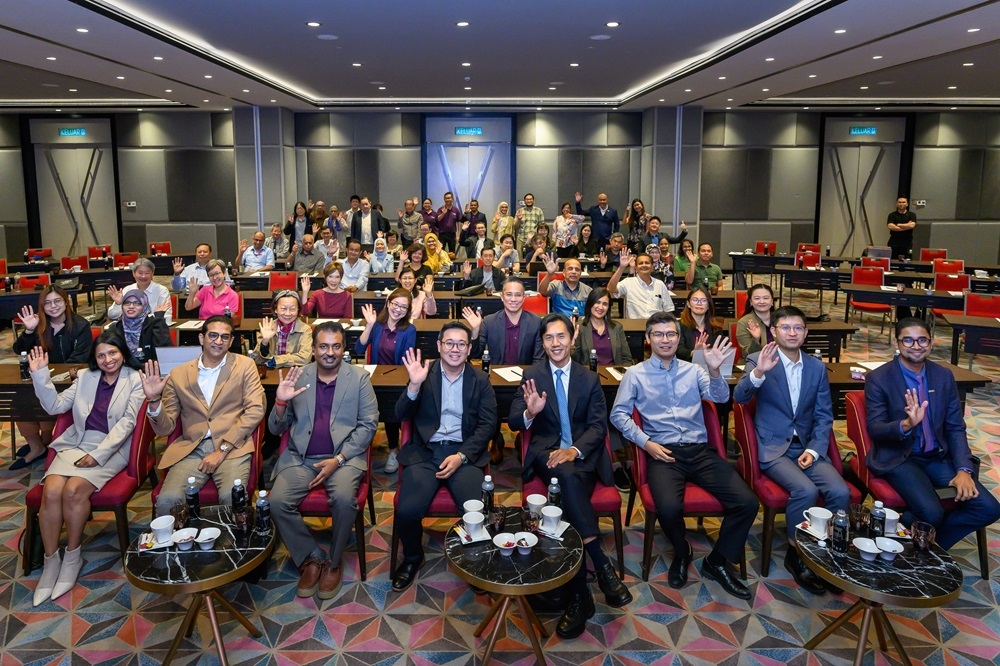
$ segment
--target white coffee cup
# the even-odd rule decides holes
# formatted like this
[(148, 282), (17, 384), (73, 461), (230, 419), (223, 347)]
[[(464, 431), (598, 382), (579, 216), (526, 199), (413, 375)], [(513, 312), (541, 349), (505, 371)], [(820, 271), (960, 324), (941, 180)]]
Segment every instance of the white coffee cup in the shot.
[(531, 514), (537, 517), (541, 517), (543, 507), (547, 504), (547, 500), (546, 496), (539, 494), (530, 494), (527, 498), (527, 503)]
[(886, 508), (885, 511), (886, 516), (885, 521), (885, 528), (884, 533), (887, 535), (894, 535), (897, 531), (900, 514), (894, 510)]
[(554, 533), (558, 528), (562, 514), (562, 508), (549, 505), (542, 508), (541, 513), (542, 517), (541, 522), (542, 529), (550, 533)]
[(832, 518), (832, 512), (827, 509), (820, 507), (813, 507), (803, 512), (805, 519), (814, 533), (821, 534), (827, 534), (830, 521)]
[(172, 536), (175, 519), (172, 515), (164, 515), (153, 520), (150, 525), (155, 539), (157, 543), (162, 543), (170, 540)]
[(482, 513), (484, 506), (483, 502), (479, 500), (472, 499), (467, 501), (463, 503), (463, 508), (466, 513), (470, 513), (474, 512), (478, 513)]
[(463, 520), (469, 535), (473, 539), (479, 539), (483, 535), (484, 525), (484, 515), (480, 512), (468, 512), (463, 515)]

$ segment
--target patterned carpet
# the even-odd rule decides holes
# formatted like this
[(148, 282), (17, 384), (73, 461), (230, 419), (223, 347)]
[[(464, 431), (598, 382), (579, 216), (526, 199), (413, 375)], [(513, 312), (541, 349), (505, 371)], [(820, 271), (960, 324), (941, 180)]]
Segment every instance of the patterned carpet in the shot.
[[(368, 581), (360, 582), (353, 544), (345, 555), (345, 583), (336, 598), (326, 602), (294, 597), (297, 574), (281, 545), (267, 568), (267, 577), (254, 584), (239, 582), (221, 590), (264, 634), (256, 640), (224, 611), (219, 615), (231, 664), (479, 664), (482, 641), (471, 634), (489, 607), (486, 596), (477, 596), (447, 568), (441, 544), (448, 521), (427, 522), (427, 561), (415, 584), (401, 595), (390, 591), (388, 548), (395, 478), (383, 475), (384, 435), (379, 434), (375, 466), (377, 525), (367, 527)], [(697, 569), (718, 529), (718, 521), (706, 520), (707, 534), (691, 531), (696, 556), (687, 588), (675, 591), (666, 584), (666, 541), (657, 529), (650, 583), (640, 581), (643, 515), (639, 507), (625, 533), (626, 581), (636, 599), (625, 609), (608, 608), (594, 585), (597, 612), (583, 637), (568, 642), (553, 636), (542, 643), (551, 664), (843, 664), (852, 663), (859, 622), (843, 627), (811, 654), (801, 646), (855, 600), (848, 595), (813, 596), (798, 589), (780, 562), (784, 547), (777, 543), (768, 579), (759, 577), (760, 524), (752, 529), (747, 551), (752, 602), (741, 602), (725, 595), (714, 582), (703, 582)], [(188, 603), (187, 596), (167, 597), (138, 590), (124, 580), (111, 513), (97, 513), (88, 526), (84, 546), (85, 568), (73, 593), (33, 609), (31, 599), (40, 571), (22, 577), (18, 547), (23, 521), (23, 493), (40, 479), (41, 469), (0, 473), (0, 664), (161, 664)], [(933, 610), (887, 609), (903, 644), (914, 664), (1000, 664), (1000, 606), (995, 557), (992, 580), (980, 579), (974, 540), (966, 539), (951, 551), (967, 576), (961, 596), (947, 607)], [(969, 395), (966, 418), (973, 450), (983, 457), (982, 479), (990, 489), (999, 487), (997, 442), (1000, 438), (1000, 387), (994, 385)], [(174, 664), (219, 664), (207, 616), (201, 614), (191, 638), (183, 642)], [(530, 664), (535, 660), (519, 618), (507, 622), (493, 659), (500, 664)], [(884, 360), (892, 356), (885, 335), (879, 336), (876, 319), (871, 329), (863, 328), (849, 343), (846, 360)], [(497, 473), (499, 495), (506, 504), (517, 500), (519, 468), (509, 454)], [(148, 485), (131, 502), (133, 538), (151, 517)], [(939, 325), (935, 359), (947, 359), (952, 331)], [(995, 358), (976, 358), (974, 371), (996, 377), (1000, 365)], [(865, 664), (899, 664), (897, 654), (868, 651)], [(606, 553), (614, 552), (610, 521), (603, 522)], [(1000, 532), (989, 529), (989, 551), (994, 555), (1000, 547)], [(797, 291), (795, 303), (816, 309), (815, 298)], [(842, 450), (851, 449), (841, 420), (836, 425)], [(0, 335), (0, 348), (10, 350), (10, 330)], [(0, 438), (0, 449), (9, 455), (9, 430)], [(541, 615), (548, 628), (554, 632), (556, 615)]]

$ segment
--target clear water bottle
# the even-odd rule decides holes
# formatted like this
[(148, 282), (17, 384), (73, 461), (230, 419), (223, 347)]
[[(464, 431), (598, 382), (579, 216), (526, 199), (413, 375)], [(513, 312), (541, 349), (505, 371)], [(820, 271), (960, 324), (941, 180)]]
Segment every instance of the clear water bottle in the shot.
[(491, 360), (488, 348), (484, 348), (484, 349), (481, 361), (482, 367), (483, 372), (489, 373), (491, 365)]
[(833, 522), (832, 548), (835, 552), (844, 553), (848, 552), (848, 545), (850, 541), (849, 526), (849, 520), (844, 510), (838, 510)]
[(230, 261), (231, 262), (227, 262), (227, 274), (230, 276), (235, 276), (235, 272), (234, 271), (232, 262)]
[(595, 372), (597, 371), (598, 367), (598, 359), (596, 350), (591, 349), (590, 354), (590, 369)]
[(232, 312), (230, 306), (226, 305), (224, 310), (224, 314), (227, 318), (232, 316)]
[(823, 357), (821, 349), (815, 349), (813, 353), (813, 356), (818, 359), (822, 361)]
[(579, 307), (575, 305), (574, 304), (572, 311), (572, 318), (574, 322), (579, 316)]
[(200, 496), (195, 477), (192, 476), (187, 478), (187, 484), (185, 492), (185, 497), (189, 520), (190, 521), (198, 520), (200, 517)]
[(481, 306), (477, 306), (476, 309), (476, 313), (478, 317), (482, 318), (482, 310)]
[(349, 351), (345, 350), (342, 361), (343, 363), (350, 364), (352, 363), (351, 355)]
[(29, 261), (29, 254), (28, 250), (25, 250), (23, 256), (24, 262), (26, 265)]
[(248, 499), (245, 487), (242, 484), (241, 479), (237, 478), (234, 482), (232, 490), (232, 507), (236, 529), (245, 529), (246, 525), (248, 509)]
[(825, 251), (825, 255), (826, 257), (830, 257), (831, 255), (831, 249), (830, 245), (826, 245)]
[(486, 516), (493, 510), (495, 501), (494, 484), (491, 475), (485, 475), (482, 485), (482, 491), (481, 500), (484, 506), (483, 511)]
[(27, 352), (21, 352), (19, 360), (20, 374), (21, 381), (31, 381), (30, 369)]
[(268, 498), (268, 490), (259, 490), (258, 498), (256, 502), (255, 531), (264, 534), (269, 533), (271, 529), (271, 525), (270, 502)]
[(873, 508), (870, 513), (870, 537), (873, 539), (884, 536), (885, 531), (886, 513), (882, 502), (876, 501)]
[(552, 477), (549, 484), (547, 494), (547, 503), (552, 506), (561, 507), (561, 489), (557, 478)]
[(16, 273), (14, 280), (14, 285), (13, 285), (15, 294), (21, 292), (21, 277), (20, 273)]

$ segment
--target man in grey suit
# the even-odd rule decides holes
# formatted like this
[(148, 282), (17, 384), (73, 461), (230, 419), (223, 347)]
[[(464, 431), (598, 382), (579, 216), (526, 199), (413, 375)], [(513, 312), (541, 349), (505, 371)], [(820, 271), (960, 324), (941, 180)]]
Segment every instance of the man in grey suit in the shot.
[(757, 435), (760, 466), (764, 473), (790, 493), (786, 511), (786, 525), (789, 546), (783, 564), (801, 587), (814, 594), (823, 594), (826, 588), (822, 582), (799, 558), (795, 545), (795, 531), (804, 511), (815, 505), (821, 494), (827, 509), (834, 511), (848, 508), (850, 492), (842, 477), (829, 461), (828, 454), (833, 415), (830, 387), (825, 364), (820, 360), (803, 353), (801, 348), (808, 334), (804, 312), (792, 306), (786, 306), (775, 311), (771, 317), (774, 341), (747, 358), (746, 370), (734, 391), (733, 401), (746, 405), (756, 396), (755, 430)]
[[(379, 421), (378, 405), (368, 372), (356, 366), (342, 364), (346, 336), (340, 323), (325, 322), (316, 327), (313, 339), (315, 362), (300, 368), (290, 368), (277, 387), (275, 404), (268, 418), (268, 427), (275, 436), (289, 431), (289, 443), (276, 463), (271, 494), (273, 519), (300, 574), (296, 595), (307, 598), (318, 592), (319, 599), (330, 599), (336, 595), (342, 580), (341, 558), (358, 510), (356, 495), (367, 466), (366, 455)], [(298, 513), (299, 504), (312, 489), (325, 487), (333, 520), (329, 560)]]

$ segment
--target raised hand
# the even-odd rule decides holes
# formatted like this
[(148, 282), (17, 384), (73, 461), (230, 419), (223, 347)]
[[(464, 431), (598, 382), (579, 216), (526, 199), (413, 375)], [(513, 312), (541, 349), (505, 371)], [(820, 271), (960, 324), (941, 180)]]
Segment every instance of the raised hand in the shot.
[(366, 250), (363, 254), (364, 259), (370, 263), (371, 259), (371, 256), (369, 252), (367, 251)]
[(524, 215), (524, 210), (523, 208), (519, 208), (516, 214), (516, 217), (519, 222), (523, 221)]
[(299, 244), (297, 241), (293, 243), (290, 252), (291, 256), (292, 255), (296, 254), (299, 250)]
[(400, 255), (400, 266), (404, 266), (409, 259), (409, 254), (407, 250), (401, 250)]
[(543, 392), (539, 394), (536, 388), (534, 380), (527, 380), (522, 386), (522, 391), (526, 406), (527, 415), (529, 419), (533, 419), (544, 409), (547, 399), (547, 393)]
[(148, 401), (156, 401), (160, 399), (162, 392), (167, 381), (167, 377), (161, 377), (159, 369), (158, 362), (154, 360), (148, 360), (145, 364), (144, 369), (140, 370), (140, 374), (144, 395)]
[(261, 339), (262, 344), (268, 344), (277, 334), (278, 325), (276, 320), (268, 317), (264, 317), (259, 324), (259, 328), (262, 340)]
[(762, 331), (761, 326), (755, 320), (751, 319), (752, 320), (748, 320), (747, 329), (751, 336), (756, 339), (760, 340)]
[(336, 258), (339, 254), (339, 240), (335, 238), (331, 240), (331, 241), (327, 249), (327, 253), (329, 257)]
[(777, 342), (772, 342), (766, 344), (758, 355), (757, 364), (755, 369), (755, 373), (759, 372), (758, 377), (762, 377), (766, 373), (779, 365), (778, 348)]
[(479, 329), (482, 323), (483, 318), (475, 310), (467, 306), (463, 308), (462, 313), (464, 319), (473, 331), (475, 331)]
[(549, 253), (544, 255), (543, 256), (543, 261), (546, 268), (550, 276), (550, 277), (558, 271), (558, 261), (553, 253)]
[(599, 252), (599, 262), (602, 269), (606, 267), (606, 264), (608, 259), (603, 248)]
[(175, 257), (172, 262), (172, 265), (175, 275), (178, 275), (183, 272), (184, 266), (183, 260), (179, 257)]
[(434, 276), (429, 274), (425, 276), (424, 280), (423, 291), (429, 294), (433, 293), (434, 283)]
[(28, 357), (30, 371), (34, 372), (42, 369), (48, 366), (49, 360), (48, 355), (41, 346), (36, 346), (30, 350)]
[(199, 289), (198, 279), (194, 277), (190, 277), (188, 281), (189, 294), (196, 294)]
[(242, 239), (239, 244), (239, 252), (243, 253), (244, 252), (249, 248), (249, 243), (246, 239)]
[(687, 230), (687, 226), (685, 222), (682, 219), (679, 226), (682, 231), (686, 231)]
[(577, 191), (574, 196), (576, 202), (579, 203), (581, 202), (583, 197), (581, 192)]
[(366, 323), (366, 329), (371, 327), (377, 322), (377, 313), (374, 307), (370, 304), (367, 303), (362, 306), (362, 313)]
[(399, 208), (397, 208), (397, 217), (401, 218), (404, 217), (404, 213), (403, 209)]
[(711, 375), (717, 376), (727, 354), (732, 347), (731, 341), (726, 337), (719, 337), (712, 346), (705, 350), (705, 361)]
[(629, 267), (634, 265), (635, 257), (626, 247), (623, 247), (620, 252), (619, 257), (620, 266), (625, 267)]
[(171, 311), (172, 305), (170, 300), (167, 300), (158, 305), (154, 312), (166, 312)]
[(112, 299), (115, 304), (120, 306), (122, 302), (123, 294), (122, 290), (118, 288), (114, 285), (110, 285), (107, 290), (108, 294)]
[(294, 219), (293, 215), (289, 214), (286, 218), (287, 223), (291, 223), (295, 220)]
[(470, 279), (472, 269), (470, 261), (465, 261), (463, 264), (463, 274), (466, 280)]
[(705, 350), (707, 347), (708, 337), (708, 332), (706, 331), (697, 335), (695, 342), (694, 350)]
[(301, 367), (294, 366), (288, 369), (288, 374), (283, 376), (281, 369), (278, 372), (279, 382), (275, 393), (276, 400), (287, 403), (300, 394), (308, 389), (309, 384), (296, 389), (296, 384), (300, 378), (303, 371)]
[(27, 333), (33, 333), (37, 328), (39, 324), (39, 316), (34, 311), (32, 306), (29, 305), (22, 307), (20, 315), (22, 323), (25, 327)]
[(928, 401), (920, 402), (917, 389), (908, 389), (905, 396), (905, 405), (904, 410), (910, 423), (911, 429), (919, 425), (925, 415)]
[(302, 291), (304, 295), (310, 291), (311, 285), (311, 278), (307, 275), (303, 275), (300, 279), (300, 286)]
[(423, 362), (421, 357), (421, 353), (419, 349), (411, 348), (405, 352), (403, 359), (403, 364), (408, 374), (409, 382), (408, 390), (415, 393), (426, 379), (429, 373), (429, 363)]
[(379, 229), (376, 233), (376, 238), (383, 238), (386, 236), (385, 235), (384, 231), (380, 230)]
[(697, 261), (697, 257), (696, 256), (692, 250), (688, 249), (689, 250), (685, 250), (685, 255), (688, 260), (689, 261), (693, 263)]

